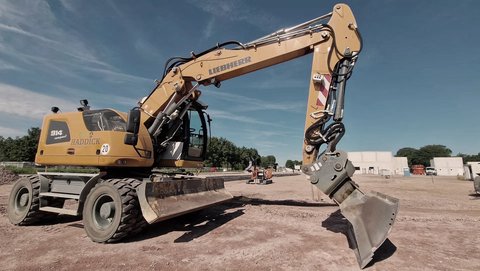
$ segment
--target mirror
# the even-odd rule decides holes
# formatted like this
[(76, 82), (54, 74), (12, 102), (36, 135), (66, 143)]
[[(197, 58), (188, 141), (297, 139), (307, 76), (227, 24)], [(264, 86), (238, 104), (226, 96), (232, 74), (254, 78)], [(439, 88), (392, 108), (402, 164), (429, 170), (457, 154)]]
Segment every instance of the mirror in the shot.
[(128, 115), (126, 131), (129, 133), (131, 133), (138, 134), (139, 130), (140, 122), (140, 112), (139, 108), (134, 108), (130, 110)]
[(138, 135), (130, 133), (127, 133), (125, 136), (124, 140), (124, 144), (129, 145), (135, 146), (138, 142)]
[(135, 146), (138, 142), (138, 135), (140, 124), (140, 119), (141, 115), (138, 107), (130, 110), (128, 116), (126, 127), (127, 134), (125, 135), (124, 142), (126, 144)]

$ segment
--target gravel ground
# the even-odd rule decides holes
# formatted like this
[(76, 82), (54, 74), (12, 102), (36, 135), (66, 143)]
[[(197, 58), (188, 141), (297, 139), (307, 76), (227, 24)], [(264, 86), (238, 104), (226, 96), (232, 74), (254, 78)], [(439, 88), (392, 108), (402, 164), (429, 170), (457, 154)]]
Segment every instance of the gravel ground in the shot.
[(9, 184), (14, 182), (18, 177), (19, 176), (13, 173), (9, 170), (5, 169), (5, 168), (0, 166), (0, 185), (5, 184)]
[[(302, 176), (274, 177), (274, 183), (269, 185), (249, 185), (242, 181), (231, 181), (226, 183), (227, 188), (236, 198), (228, 203), (152, 225), (138, 236), (116, 244), (99, 244), (91, 242), (84, 232), (82, 222), (79, 218), (60, 215), (56, 221), (45, 224), (24, 227), (14, 226), (9, 223), (6, 213), (8, 194), (12, 185), (0, 185), (0, 266), (1, 270), (215, 270), (359, 270), (353, 251), (349, 248), (345, 232), (347, 226), (337, 207), (322, 194), (319, 202), (312, 200), (312, 189)], [(400, 199), (400, 210), (389, 238), (378, 251), (374, 261), (365, 270), (480, 270), (480, 198), (474, 194), (472, 182), (446, 177), (402, 177), (387, 179), (376, 176), (354, 176), (363, 191), (375, 190)]]

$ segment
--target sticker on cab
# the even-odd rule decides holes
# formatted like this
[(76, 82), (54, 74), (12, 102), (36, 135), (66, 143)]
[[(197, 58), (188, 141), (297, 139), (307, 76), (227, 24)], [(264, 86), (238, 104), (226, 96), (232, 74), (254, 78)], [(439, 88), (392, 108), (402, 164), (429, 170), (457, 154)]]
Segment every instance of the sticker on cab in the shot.
[(109, 144), (103, 144), (101, 148), (100, 153), (102, 155), (106, 155), (108, 154), (110, 149)]

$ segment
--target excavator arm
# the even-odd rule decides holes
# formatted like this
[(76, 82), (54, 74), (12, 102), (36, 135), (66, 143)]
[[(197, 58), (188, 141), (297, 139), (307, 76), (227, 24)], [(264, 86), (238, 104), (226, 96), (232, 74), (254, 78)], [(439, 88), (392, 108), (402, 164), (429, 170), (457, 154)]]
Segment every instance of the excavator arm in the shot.
[[(167, 62), (163, 76), (153, 91), (140, 103), (141, 122), (145, 125), (160, 151), (166, 146), (175, 130), (182, 117), (197, 100), (201, 93), (197, 88), (201, 86), (214, 85), (220, 87), (220, 82), (309, 54), (313, 54), (311, 75), (304, 133), (305, 137), (303, 147), (303, 171), (311, 183), (335, 201), (340, 207), (342, 213), (347, 219), (350, 225), (348, 235), (355, 250), (359, 264), (362, 268), (368, 264), (373, 256), (373, 252), (385, 241), (397, 214), (398, 200), (382, 194), (376, 193), (369, 195), (363, 193), (351, 178), (355, 170), (346, 153), (335, 148), (345, 132), (345, 128), (342, 122), (344, 115), (344, 102), (346, 83), (349, 78), (362, 47), (362, 40), (353, 13), (347, 5), (337, 4), (331, 13), (286, 29), (282, 29), (271, 34), (245, 44), (235, 41), (220, 44), (204, 52), (196, 54), (192, 52), (190, 56), (172, 58)], [(320, 149), (325, 143), (325, 150)]]

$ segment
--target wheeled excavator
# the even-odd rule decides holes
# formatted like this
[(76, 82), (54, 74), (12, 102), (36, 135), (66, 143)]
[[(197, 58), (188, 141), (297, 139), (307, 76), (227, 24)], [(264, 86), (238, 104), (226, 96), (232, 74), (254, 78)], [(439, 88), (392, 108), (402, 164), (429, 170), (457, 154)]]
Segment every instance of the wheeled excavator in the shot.
[[(111, 109), (91, 109), (85, 99), (76, 111), (59, 113), (57, 108), (52, 108), (53, 113), (44, 117), (35, 163), (45, 166), (85, 166), (98, 168), (100, 173), (94, 174), (40, 172), (34, 175), (20, 178), (14, 185), (9, 198), (8, 217), (14, 225), (28, 225), (61, 214), (81, 216), (87, 235), (95, 242), (114, 242), (140, 232), (147, 224), (168, 219), (230, 200), (233, 196), (225, 189), (223, 179), (211, 177), (172, 176), (159, 173), (155, 169), (166, 167), (184, 168), (201, 167), (206, 155), (210, 117), (206, 114), (207, 105), (199, 99), (201, 95), (200, 86), (220, 86), (223, 81), (309, 54), (313, 54), (303, 149), (303, 171), (310, 182), (338, 204), (343, 215), (350, 224), (348, 234), (359, 264), (362, 268), (370, 262), (376, 249), (385, 241), (397, 215), (398, 199), (378, 193), (364, 194), (351, 178), (355, 170), (346, 153), (335, 148), (346, 131), (343, 123), (345, 88), (362, 48), (362, 40), (352, 10), (346, 4), (337, 4), (330, 13), (289, 28), (285, 28), (247, 43), (232, 41), (219, 44), (205, 51), (184, 57), (173, 57), (166, 62), (164, 72), (149, 95), (127, 113)], [(64, 208), (65, 200), (76, 200), (76, 207)]]

